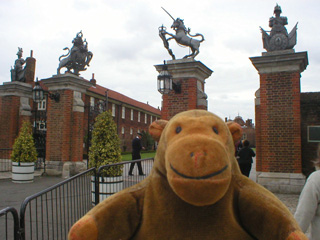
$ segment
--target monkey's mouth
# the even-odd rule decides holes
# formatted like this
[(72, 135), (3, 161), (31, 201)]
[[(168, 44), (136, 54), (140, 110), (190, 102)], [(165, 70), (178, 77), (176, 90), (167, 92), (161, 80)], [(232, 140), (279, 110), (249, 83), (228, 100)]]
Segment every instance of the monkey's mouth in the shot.
[(170, 168), (178, 175), (182, 177), (187, 179), (202, 180), (210, 178), (218, 175), (225, 171), (228, 167), (228, 165), (227, 165), (221, 169), (215, 172), (211, 173), (207, 175), (201, 176), (194, 176), (196, 177), (186, 175), (181, 173), (177, 170), (170, 164)]

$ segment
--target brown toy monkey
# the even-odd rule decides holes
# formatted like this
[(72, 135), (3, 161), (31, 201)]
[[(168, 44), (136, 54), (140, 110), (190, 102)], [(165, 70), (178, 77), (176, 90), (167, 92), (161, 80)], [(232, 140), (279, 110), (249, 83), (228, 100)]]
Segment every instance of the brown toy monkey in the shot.
[(90, 211), (73, 226), (69, 233), (69, 240), (106, 239), (153, 239), (160, 240), (175, 239), (246, 240), (258, 239), (273, 240), (307, 240), (289, 210), (270, 192), (241, 174), (234, 156), (234, 141), (238, 141), (241, 137), (241, 127), (235, 123), (226, 124), (218, 116), (203, 110), (192, 110), (178, 114), (168, 122), (163, 120), (153, 122), (149, 129), (151, 135), (156, 139), (160, 139), (152, 172), (145, 180), (110, 197), (99, 204)]

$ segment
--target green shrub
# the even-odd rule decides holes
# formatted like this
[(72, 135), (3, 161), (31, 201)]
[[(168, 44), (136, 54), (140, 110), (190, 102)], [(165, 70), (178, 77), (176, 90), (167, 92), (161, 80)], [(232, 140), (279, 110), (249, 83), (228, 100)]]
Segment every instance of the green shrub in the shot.
[[(89, 168), (94, 167), (98, 169), (101, 166), (121, 162), (121, 157), (120, 140), (117, 134), (115, 121), (114, 123), (111, 113), (109, 111), (105, 111), (97, 116), (93, 129), (92, 134), (91, 146), (89, 150)], [(115, 167), (107, 168), (102, 171), (101, 176), (106, 177), (113, 177), (122, 175), (122, 166), (120, 165)]]
[(11, 160), (14, 162), (35, 162), (37, 159), (37, 152), (35, 147), (34, 140), (32, 134), (32, 127), (30, 122), (29, 121), (25, 121), (22, 125), (19, 135), (15, 140), (14, 144), (13, 145), (13, 150), (11, 156)]

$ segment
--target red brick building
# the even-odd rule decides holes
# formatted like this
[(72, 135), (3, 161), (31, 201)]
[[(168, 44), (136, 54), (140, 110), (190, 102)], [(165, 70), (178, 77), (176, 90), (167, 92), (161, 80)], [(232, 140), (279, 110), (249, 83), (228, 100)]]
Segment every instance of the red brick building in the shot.
[(250, 147), (256, 147), (256, 143), (255, 128), (254, 124), (252, 123), (252, 119), (247, 119), (245, 122), (241, 116), (238, 116), (233, 120), (226, 117), (224, 122), (233, 121), (237, 123), (242, 127), (243, 133), (242, 140), (248, 140), (250, 143)]
[[(0, 137), (1, 148), (11, 149), (15, 139), (18, 135), (21, 124), (24, 120), (31, 121), (34, 125), (34, 134), (37, 134), (36, 145), (44, 142), (44, 147), (42, 155), (46, 160), (47, 172), (53, 175), (60, 174), (66, 162), (70, 165), (82, 165), (83, 156), (87, 154), (89, 143), (88, 138), (94, 122), (94, 119), (98, 113), (105, 110), (111, 111), (117, 126), (119, 135), (121, 142), (121, 147), (123, 151), (131, 151), (131, 140), (140, 132), (147, 132), (151, 122), (160, 118), (160, 110), (149, 105), (138, 101), (119, 93), (96, 84), (94, 79), (89, 81), (75, 75), (69, 73), (65, 74), (55, 75), (50, 78), (39, 81), (42, 87), (46, 92), (45, 100), (35, 105), (32, 98), (32, 90), (35, 85), (34, 78), (35, 59), (31, 57), (33, 69), (26, 75), (28, 77), (26, 82), (7, 82), (0, 86), (0, 123), (1, 128)], [(30, 58), (27, 58), (27, 62), (30, 62)]]
[(128, 97), (122, 94), (107, 88), (101, 86), (97, 84), (95, 80), (90, 81), (94, 85), (88, 89), (85, 98), (85, 106), (88, 106), (85, 109), (85, 119), (84, 134), (87, 134), (88, 130), (88, 120), (90, 108), (97, 104), (100, 101), (106, 101), (107, 105), (106, 110), (111, 111), (112, 115), (117, 126), (117, 130), (121, 141), (121, 147), (123, 151), (131, 151), (131, 142), (133, 138), (138, 134), (136, 133), (148, 132), (148, 128), (151, 123), (156, 120), (160, 119), (161, 113), (160, 109), (155, 108), (151, 106), (147, 103), (143, 103)]

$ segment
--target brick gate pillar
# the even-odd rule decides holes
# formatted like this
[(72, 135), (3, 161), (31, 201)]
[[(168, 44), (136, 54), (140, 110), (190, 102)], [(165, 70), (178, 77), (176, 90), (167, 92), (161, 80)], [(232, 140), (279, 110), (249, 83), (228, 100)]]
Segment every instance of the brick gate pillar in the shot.
[(32, 99), (32, 86), (31, 84), (16, 81), (12, 82), (4, 82), (0, 87), (0, 144), (1, 148), (12, 148), (15, 138), (18, 136), (20, 127), (23, 121), (31, 121), (31, 115), (30, 99)]
[[(205, 93), (205, 80), (211, 75), (213, 71), (211, 70), (202, 63), (193, 59), (180, 59), (178, 60), (173, 60), (167, 61), (168, 70), (172, 76), (174, 84), (177, 84), (181, 86), (181, 92), (177, 92), (173, 90), (167, 94), (163, 94), (162, 101), (161, 118), (168, 120), (178, 113), (184, 111), (194, 109), (202, 109), (207, 110), (207, 96)], [(162, 72), (163, 65), (156, 65), (155, 67), (158, 72)]]
[(301, 161), (301, 129), (300, 102), (300, 73), (304, 71), (308, 64), (307, 52), (303, 52), (295, 53), (293, 49), (288, 50), (263, 53), (261, 57), (254, 57), (250, 58), (253, 64), (258, 71), (260, 76), (260, 88), (256, 93), (256, 116), (257, 174), (257, 182), (274, 192), (299, 193), (304, 185), (304, 178), (302, 174)]
[(72, 174), (79, 172), (86, 167), (82, 160), (83, 156), (83, 142), (84, 136), (83, 132), (84, 118), (84, 95), (87, 89), (93, 85), (90, 82), (72, 74), (66, 74), (56, 75), (51, 78), (40, 80), (48, 89), (50, 93), (60, 93), (60, 99), (57, 103), (55, 100), (48, 98), (47, 119), (46, 153), (47, 174), (51, 175), (61, 175), (65, 171)]

